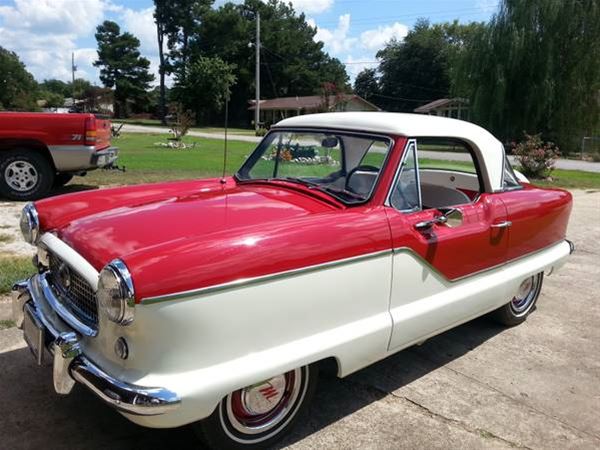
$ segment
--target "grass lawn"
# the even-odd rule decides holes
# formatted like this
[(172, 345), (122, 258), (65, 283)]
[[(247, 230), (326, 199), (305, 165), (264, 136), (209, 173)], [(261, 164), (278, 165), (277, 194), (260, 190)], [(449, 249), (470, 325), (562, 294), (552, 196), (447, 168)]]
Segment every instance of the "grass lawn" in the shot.
[(0, 294), (7, 294), (11, 292), (12, 286), (15, 281), (23, 279), (33, 274), (35, 270), (32, 264), (31, 257), (26, 257), (2, 255), (0, 257)]
[[(85, 177), (76, 177), (69, 186), (78, 184), (94, 185), (134, 184), (147, 182), (220, 176), (222, 172), (223, 162), (223, 140), (218, 140), (190, 137), (185, 138), (186, 143), (196, 143), (194, 149), (178, 150), (158, 147), (153, 144), (166, 141), (167, 135), (151, 134), (126, 133), (112, 142), (120, 149), (119, 166), (126, 166), (126, 172), (97, 170), (91, 172)], [(600, 174), (587, 172), (562, 170), (553, 171), (553, 181), (543, 180), (533, 180), (534, 184), (569, 188), (600, 189)], [(228, 161), (226, 175), (234, 174), (257, 144), (236, 141), (229, 141)], [(466, 162), (429, 159), (421, 159), (421, 166), (472, 171), (472, 164)]]

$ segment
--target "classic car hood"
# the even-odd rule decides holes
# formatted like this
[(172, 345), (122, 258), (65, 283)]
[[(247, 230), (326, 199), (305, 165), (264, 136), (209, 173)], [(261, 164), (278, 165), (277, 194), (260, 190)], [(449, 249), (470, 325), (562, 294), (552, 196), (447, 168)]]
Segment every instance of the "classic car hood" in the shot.
[[(103, 201), (94, 194), (103, 193), (110, 198), (111, 190), (68, 196), (71, 204), (83, 203), (88, 212), (72, 218), (63, 224), (57, 224), (55, 230), (60, 238), (74, 248), (98, 270), (113, 258), (122, 257), (138, 251), (171, 242), (195, 239), (199, 246), (214, 233), (244, 228), (249, 230), (265, 226), (270, 223), (335, 209), (332, 205), (301, 191), (279, 186), (254, 184), (238, 185), (231, 179), (225, 186), (216, 180), (199, 183), (181, 183), (178, 189), (160, 189), (160, 185), (149, 185), (146, 190), (139, 191), (139, 187), (130, 189), (120, 189), (115, 192), (111, 204), (100, 208), (96, 205)], [(44, 219), (44, 203), (40, 202), (40, 211)], [(169, 188), (178, 183), (167, 183)]]

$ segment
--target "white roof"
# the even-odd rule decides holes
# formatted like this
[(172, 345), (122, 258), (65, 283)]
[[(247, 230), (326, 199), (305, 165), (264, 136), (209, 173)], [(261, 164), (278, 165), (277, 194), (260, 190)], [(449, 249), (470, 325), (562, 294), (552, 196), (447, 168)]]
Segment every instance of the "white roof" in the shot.
[(288, 118), (277, 123), (271, 128), (324, 128), (342, 130), (367, 132), (380, 134), (410, 137), (435, 137), (456, 138), (467, 142), (472, 148), (479, 162), (486, 192), (502, 191), (502, 180), (505, 154), (503, 144), (486, 130), (472, 123), (460, 120), (435, 116), (415, 114), (376, 112), (339, 112), (305, 115)]

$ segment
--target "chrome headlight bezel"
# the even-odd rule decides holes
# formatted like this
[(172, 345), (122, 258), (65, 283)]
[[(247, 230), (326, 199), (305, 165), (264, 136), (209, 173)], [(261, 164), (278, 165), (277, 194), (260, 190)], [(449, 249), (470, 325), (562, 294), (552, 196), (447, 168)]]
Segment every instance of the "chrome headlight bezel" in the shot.
[(24, 240), (30, 244), (35, 245), (40, 237), (40, 225), (39, 216), (34, 204), (28, 202), (22, 210), (20, 220), (20, 227)]
[(99, 307), (107, 317), (110, 320), (120, 325), (128, 325), (133, 322), (135, 309), (135, 292), (131, 275), (127, 267), (121, 259), (115, 259), (103, 268), (99, 276), (97, 296)]

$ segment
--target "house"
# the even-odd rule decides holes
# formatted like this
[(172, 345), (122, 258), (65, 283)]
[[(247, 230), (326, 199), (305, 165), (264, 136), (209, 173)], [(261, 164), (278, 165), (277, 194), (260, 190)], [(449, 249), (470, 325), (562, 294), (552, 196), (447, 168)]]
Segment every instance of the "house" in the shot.
[(418, 107), (414, 109), (414, 112), (424, 114), (455, 118), (468, 121), (470, 119), (469, 102), (467, 99), (461, 98), (453, 98), (449, 99), (439, 99)]
[[(268, 126), (288, 117), (314, 113), (327, 112), (360, 111), (380, 111), (378, 107), (357, 95), (351, 94), (340, 94), (342, 95), (330, 96), (328, 99), (322, 96), (284, 97), (264, 100), (260, 100), (260, 123), (264, 124)], [(254, 111), (256, 108), (254, 99), (250, 104), (249, 110)]]

